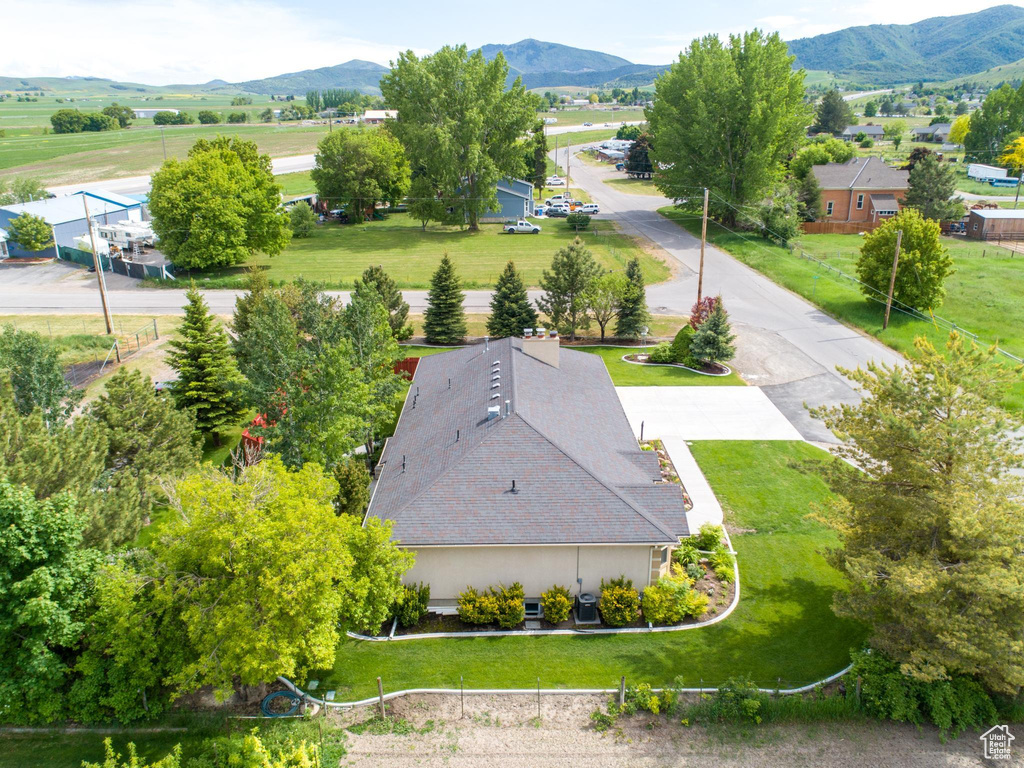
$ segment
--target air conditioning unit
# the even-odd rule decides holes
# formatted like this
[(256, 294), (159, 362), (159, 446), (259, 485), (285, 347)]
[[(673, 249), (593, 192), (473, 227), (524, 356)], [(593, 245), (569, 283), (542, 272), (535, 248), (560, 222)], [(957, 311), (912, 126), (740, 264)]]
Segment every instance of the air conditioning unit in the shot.
[(597, 608), (598, 600), (596, 596), (590, 593), (583, 593), (578, 596), (576, 600), (576, 616), (578, 621), (582, 623), (593, 622), (597, 622), (598, 618), (598, 613)]

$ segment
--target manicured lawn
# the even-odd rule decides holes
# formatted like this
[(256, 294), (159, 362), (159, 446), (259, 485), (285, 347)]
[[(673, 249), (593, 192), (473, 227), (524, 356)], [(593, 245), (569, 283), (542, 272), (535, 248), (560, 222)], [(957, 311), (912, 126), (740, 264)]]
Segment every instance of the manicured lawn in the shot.
[(735, 372), (725, 377), (704, 376), (682, 368), (633, 364), (622, 360), (622, 355), (638, 353), (640, 349), (636, 347), (577, 347), (582, 351), (600, 355), (604, 360), (613, 382), (617, 386), (744, 386), (745, 382)]
[(638, 194), (651, 196), (664, 197), (663, 193), (655, 186), (653, 180), (622, 177), (623, 178), (606, 179), (604, 183), (622, 192), (633, 194)]
[[(445, 251), (450, 255), (466, 288), (484, 288), (492, 285), (509, 259), (514, 260), (528, 285), (537, 285), (543, 270), (549, 268), (555, 252), (573, 241), (576, 233), (561, 220), (536, 220), (542, 229), (540, 234), (509, 235), (502, 232), (500, 224), (483, 224), (477, 233), (449, 226), (431, 225), (424, 231), (419, 223), (406, 214), (394, 214), (384, 221), (369, 222), (361, 225), (343, 225), (332, 222), (318, 227), (312, 237), (293, 240), (283, 253), (275, 257), (257, 256), (248, 266), (264, 267), (272, 281), (290, 281), (300, 277), (322, 282), (332, 287), (349, 288), (369, 265), (382, 265), (402, 288), (425, 288)], [(630, 258), (639, 257), (648, 283), (659, 282), (669, 278), (669, 269), (663, 262), (648, 254), (630, 237), (616, 232), (613, 222), (595, 221), (581, 237), (601, 265), (608, 269), (623, 269)], [(196, 276), (203, 287), (245, 287), (244, 267), (210, 271)]]
[[(829, 314), (876, 337), (889, 346), (906, 355), (914, 354), (913, 339), (925, 335), (940, 349), (949, 335), (931, 323), (894, 310), (888, 329), (883, 331), (884, 304), (866, 299), (856, 284), (813, 262), (799, 257), (801, 250), (850, 275), (856, 275), (855, 265), (862, 239), (859, 235), (803, 235), (796, 244), (796, 254), (770, 243), (752, 233), (734, 234), (711, 222), (708, 228), (709, 240), (741, 261), (816, 304)], [(986, 243), (943, 237), (943, 243), (950, 251), (957, 271), (946, 280), (946, 296), (943, 305), (935, 308), (935, 313), (978, 335), (980, 345), (998, 343), (1000, 347), (1018, 356), (1024, 356), (1024, 303), (1019, 299), (1024, 293), (1024, 257)], [(659, 212), (699, 236), (700, 216), (663, 207)], [(1018, 410), (1024, 407), (1024, 387), (1023, 383), (1015, 386), (1003, 405)]]
[(278, 175), (274, 177), (276, 182), (281, 186), (285, 199), (309, 194), (317, 192), (309, 171), (298, 172)]
[(841, 587), (841, 576), (824, 562), (819, 550), (834, 543), (832, 532), (806, 518), (811, 503), (826, 500), (829, 492), (815, 473), (805, 474), (794, 463), (828, 460), (827, 454), (803, 442), (696, 442), (694, 453), (725, 508), (730, 529), (756, 530), (733, 535), (741, 572), (741, 600), (734, 613), (721, 623), (696, 630), (645, 635), (421, 640), (385, 643), (346, 640), (340, 645), (333, 669), (313, 674), (323, 688), (335, 689), (340, 701), (366, 697), (376, 693), (375, 677), (381, 676), (387, 690), (421, 687), (458, 687), (461, 674), (467, 688), (535, 687), (538, 679), (544, 687), (614, 687), (622, 674), (631, 683), (671, 684), (678, 676), (688, 685), (714, 685), (745, 674), (765, 686), (806, 684), (838, 671), (848, 662), (850, 648), (859, 646), (865, 636), (861, 627), (835, 617), (830, 608), (833, 591)]

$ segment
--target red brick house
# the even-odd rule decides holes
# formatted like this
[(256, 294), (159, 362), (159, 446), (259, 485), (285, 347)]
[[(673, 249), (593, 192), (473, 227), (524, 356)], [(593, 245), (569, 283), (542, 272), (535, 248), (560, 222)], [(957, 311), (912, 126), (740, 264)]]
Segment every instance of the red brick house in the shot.
[(822, 222), (845, 222), (874, 223), (897, 214), (909, 183), (909, 171), (894, 169), (875, 157), (855, 157), (845, 163), (833, 163), (812, 166), (812, 170), (822, 191)]

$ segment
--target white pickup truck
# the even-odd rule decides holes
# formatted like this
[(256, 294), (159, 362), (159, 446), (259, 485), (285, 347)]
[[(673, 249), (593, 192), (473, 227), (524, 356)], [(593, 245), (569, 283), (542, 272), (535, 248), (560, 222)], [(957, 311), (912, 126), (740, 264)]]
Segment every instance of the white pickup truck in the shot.
[(516, 220), (518, 221), (508, 222), (503, 225), (504, 231), (509, 234), (524, 233), (539, 234), (541, 230), (541, 226), (522, 220)]

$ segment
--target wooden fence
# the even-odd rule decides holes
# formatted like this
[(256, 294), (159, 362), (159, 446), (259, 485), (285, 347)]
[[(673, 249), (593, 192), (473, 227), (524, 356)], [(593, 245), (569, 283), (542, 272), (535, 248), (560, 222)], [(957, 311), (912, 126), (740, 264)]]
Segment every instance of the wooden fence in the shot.
[(405, 378), (413, 379), (420, 357), (408, 357), (394, 364), (394, 372), (399, 375), (406, 374)]
[(815, 222), (803, 222), (801, 226), (804, 234), (854, 234), (867, 232), (871, 232), (879, 226), (882, 222), (847, 222), (825, 221), (817, 221)]

